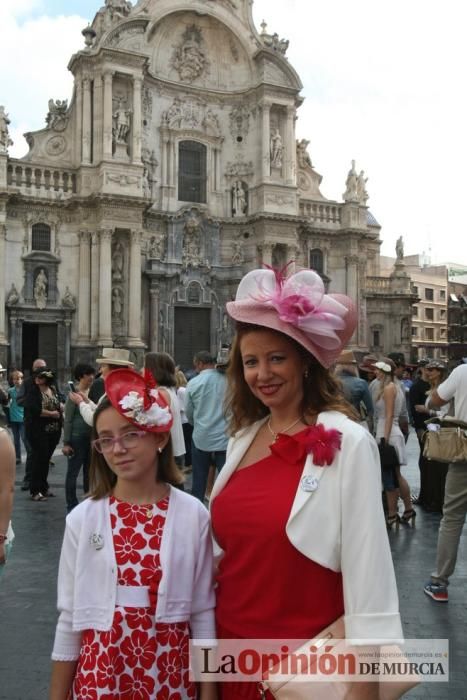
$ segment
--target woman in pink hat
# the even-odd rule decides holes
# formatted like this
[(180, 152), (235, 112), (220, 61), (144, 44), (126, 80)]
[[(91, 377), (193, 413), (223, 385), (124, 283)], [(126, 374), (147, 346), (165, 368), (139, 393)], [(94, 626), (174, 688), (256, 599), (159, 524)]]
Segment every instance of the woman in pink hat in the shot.
[[(216, 482), (211, 497), (212, 524), (218, 561), (216, 618), (219, 637), (233, 639), (309, 639), (345, 614), (345, 635), (361, 644), (378, 644), (387, 639), (402, 639), (396, 584), (382, 508), (379, 457), (374, 438), (353, 419), (353, 411), (345, 401), (329, 370), (351, 337), (357, 321), (352, 301), (343, 295), (325, 295), (321, 277), (305, 269), (286, 278), (271, 269), (250, 271), (240, 283), (235, 301), (227, 304), (227, 312), (237, 323), (228, 373), (230, 391), (229, 406), (232, 433), (225, 465)], [(259, 698), (257, 683), (239, 685), (231, 682), (221, 684), (221, 699)], [(349, 698), (374, 698), (376, 684), (356, 685)]]

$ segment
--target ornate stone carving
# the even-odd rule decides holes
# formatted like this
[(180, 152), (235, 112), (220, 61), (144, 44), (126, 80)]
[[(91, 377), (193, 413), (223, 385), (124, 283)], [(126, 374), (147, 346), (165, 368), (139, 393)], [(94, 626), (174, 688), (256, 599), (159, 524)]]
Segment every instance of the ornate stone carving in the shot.
[(358, 202), (358, 194), (357, 190), (358, 182), (358, 178), (357, 173), (355, 169), (355, 160), (351, 160), (351, 168), (348, 173), (346, 183), (346, 190), (343, 195), (344, 202)]
[(233, 0), (204, 0), (204, 2), (213, 3), (220, 3), (226, 6), (230, 9), (236, 10), (238, 6), (238, 4)]
[(264, 19), (261, 25), (262, 29), (261, 36), (264, 46), (285, 55), (287, 50), (289, 46), (289, 40), (284, 39), (280, 39), (277, 33), (272, 34), (267, 33), (267, 25)]
[(211, 132), (211, 134), (217, 137), (220, 135), (220, 129), (218, 117), (213, 113), (211, 109), (208, 109), (205, 114), (202, 125), (207, 134), (208, 133)]
[(119, 282), (123, 280), (124, 260), (124, 251), (122, 243), (118, 240), (115, 244), (112, 255), (112, 281), (115, 281)]
[(158, 234), (151, 237), (148, 243), (148, 257), (154, 259), (160, 260), (164, 260), (165, 256), (166, 243), (165, 238), (162, 234)]
[(283, 151), (283, 147), (282, 138), (279, 129), (275, 128), (272, 132), (270, 136), (270, 156), (271, 168), (276, 168), (278, 169), (282, 167)]
[(294, 198), (292, 195), (272, 194), (268, 194), (266, 197), (266, 202), (272, 204), (277, 204), (282, 206), (286, 205), (290, 205), (294, 203)]
[(238, 162), (230, 162), (226, 164), (225, 174), (229, 177), (247, 177), (253, 175), (254, 171), (254, 165), (252, 161), (246, 162), (236, 161)]
[(48, 140), (46, 144), (45, 149), (48, 155), (53, 156), (58, 156), (62, 154), (66, 149), (67, 145), (67, 141), (62, 135), (57, 135), (52, 137)]
[(67, 109), (68, 111), (68, 100), (57, 100), (49, 99), (48, 104), (48, 113), (46, 117), (46, 123), (49, 128), (55, 131), (64, 131), (68, 122)]
[(17, 304), (19, 300), (19, 294), (14, 283), (13, 282), (6, 298), (6, 304), (12, 306)]
[(143, 187), (144, 195), (152, 199), (154, 198), (155, 192), (155, 185), (157, 181), (155, 177), (155, 173), (158, 165), (159, 165), (154, 150), (150, 152), (149, 149), (143, 149), (142, 160), (144, 166), (143, 177)]
[(123, 174), (116, 174), (106, 173), (107, 182), (114, 182), (118, 184), (123, 187), (139, 184), (139, 177), (131, 176)]
[(192, 24), (184, 32), (181, 43), (176, 49), (172, 60), (172, 64), (183, 82), (192, 83), (208, 68), (208, 60), (205, 53), (202, 48), (203, 41), (201, 29)]
[(399, 261), (403, 261), (404, 255), (404, 244), (403, 237), (402, 235), (397, 239), (396, 246), (396, 252), (397, 260)]
[(68, 308), (76, 308), (76, 299), (74, 295), (70, 292), (69, 286), (66, 286), (65, 292), (62, 299), (62, 306)]
[(10, 123), (10, 120), (7, 114), (6, 114), (4, 106), (0, 105), (0, 153), (4, 153), (8, 151), (9, 146), (13, 145), (13, 142), (9, 136), (9, 131), (8, 127)]
[(232, 247), (233, 251), (232, 256), (232, 265), (239, 265), (243, 264), (244, 260), (243, 244), (240, 238), (238, 238), (233, 242)]
[(307, 150), (310, 141), (302, 138), (299, 142), (297, 139), (297, 159), (299, 167), (302, 168), (313, 167), (312, 164), (311, 158)]
[(241, 180), (237, 180), (233, 183), (232, 190), (232, 215), (235, 217), (241, 217), (246, 215), (247, 211), (247, 187)]
[(128, 138), (131, 125), (131, 117), (132, 111), (127, 106), (126, 99), (121, 96), (117, 98), (117, 106), (113, 114), (113, 135), (114, 143), (128, 145)]
[(38, 273), (35, 279), (34, 285), (34, 289), (33, 293), (35, 302), (38, 309), (45, 309), (47, 303), (48, 291), (48, 279), (46, 274), (44, 268), (41, 268)]
[(115, 286), (112, 290), (112, 317), (114, 321), (121, 323), (123, 318), (124, 295), (122, 290), (120, 286)]
[(148, 88), (144, 88), (142, 98), (142, 103), (143, 115), (148, 118), (152, 117), (153, 103), (153, 99), (152, 92)]
[(365, 174), (363, 170), (361, 170), (357, 180), (357, 194), (358, 202), (362, 205), (366, 205), (368, 198), (368, 193), (366, 189), (366, 183), (368, 180), (368, 178), (365, 178)]
[(201, 251), (201, 238), (200, 223), (198, 218), (194, 214), (190, 214), (185, 223), (184, 229), (183, 242), (182, 264), (185, 271), (188, 267), (197, 268), (202, 266)]
[(247, 107), (243, 106), (238, 106), (233, 108), (229, 116), (231, 133), (234, 139), (245, 137), (248, 133), (249, 129), (249, 125), (250, 113)]

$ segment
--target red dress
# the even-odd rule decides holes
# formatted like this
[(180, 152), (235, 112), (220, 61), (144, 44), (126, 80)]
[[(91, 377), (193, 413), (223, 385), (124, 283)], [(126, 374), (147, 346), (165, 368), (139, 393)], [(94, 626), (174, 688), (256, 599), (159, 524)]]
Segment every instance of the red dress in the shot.
[[(308, 640), (340, 616), (344, 612), (342, 575), (314, 562), (294, 548), (288, 539), (285, 530), (302, 472), (306, 455), (303, 440), (306, 430), (291, 436), (281, 434), (271, 448), (271, 455), (233, 474), (228, 483), (212, 503), (212, 524), (215, 538), (225, 553), (219, 564), (216, 615), (219, 638), (279, 639)], [(222, 688), (222, 700), (237, 698), (260, 698), (256, 683), (223, 683)], [(310, 538), (319, 536), (320, 532), (309, 532)], [(318, 497), (319, 491), (310, 497)]]
[(79, 660), (73, 687), (73, 700), (189, 700), (196, 696), (195, 685), (188, 680), (189, 622), (167, 624), (155, 623), (155, 612), (158, 585), (162, 575), (159, 556), (160, 545), (169, 501), (168, 497), (156, 504), (144, 505), (129, 504), (110, 497), (110, 513), (114, 546), (118, 568), (118, 584), (126, 586), (150, 586), (151, 607), (128, 607), (116, 606), (111, 630), (104, 632), (91, 629), (83, 633)]

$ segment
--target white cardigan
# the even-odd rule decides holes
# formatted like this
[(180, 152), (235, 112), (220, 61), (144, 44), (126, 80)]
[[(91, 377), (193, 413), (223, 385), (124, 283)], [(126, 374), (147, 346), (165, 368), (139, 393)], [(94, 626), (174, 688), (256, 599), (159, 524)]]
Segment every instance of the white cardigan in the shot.
[[(52, 659), (62, 661), (76, 660), (79, 656), (82, 631), (86, 629), (109, 630), (113, 620), (117, 591), (117, 568), (113, 543), (108, 498), (97, 500), (86, 499), (67, 516), (58, 575), (58, 609), (60, 614), (57, 626)], [(168, 623), (189, 621), (193, 639), (215, 639), (212, 545), (208, 512), (199, 500), (171, 486), (168, 511), (161, 541), (160, 558), (163, 575), (159, 585), (155, 621)], [(91, 543), (97, 536), (103, 546), (97, 547)]]
[[(315, 492), (303, 490), (300, 481), (286, 527), (286, 533), (293, 546), (313, 561), (336, 572), (342, 571), (343, 582), (346, 637), (357, 644), (380, 644), (390, 640), (402, 644), (403, 636), (399, 612), (397, 588), (381, 501), (381, 476), (379, 455), (375, 441), (368, 431), (335, 410), (319, 413), (318, 422), (329, 428), (335, 428), (342, 433), (342, 445), (330, 466), (314, 466), (311, 454), (306, 459), (302, 476), (310, 475), (320, 481)], [(227, 483), (264, 421), (262, 420), (239, 432), (229, 443), (226, 462), (215, 483), (211, 497), (211, 504)], [(215, 555), (219, 558), (224, 552), (214, 541)]]

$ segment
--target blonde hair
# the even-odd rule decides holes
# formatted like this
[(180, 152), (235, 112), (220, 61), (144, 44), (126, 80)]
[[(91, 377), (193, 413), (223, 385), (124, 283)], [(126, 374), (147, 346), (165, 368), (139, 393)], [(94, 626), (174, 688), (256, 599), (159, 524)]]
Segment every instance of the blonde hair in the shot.
[(383, 372), (381, 369), (381, 371), (383, 375), (383, 379), (378, 381), (380, 385), (379, 390), (377, 396), (377, 400), (379, 400), (383, 395), (385, 389), (390, 383), (394, 383), (393, 380), (393, 372), (389, 373)]
[(177, 369), (175, 374), (176, 384), (176, 389), (178, 389), (181, 387), (187, 386), (187, 380), (185, 375), (181, 369)]

